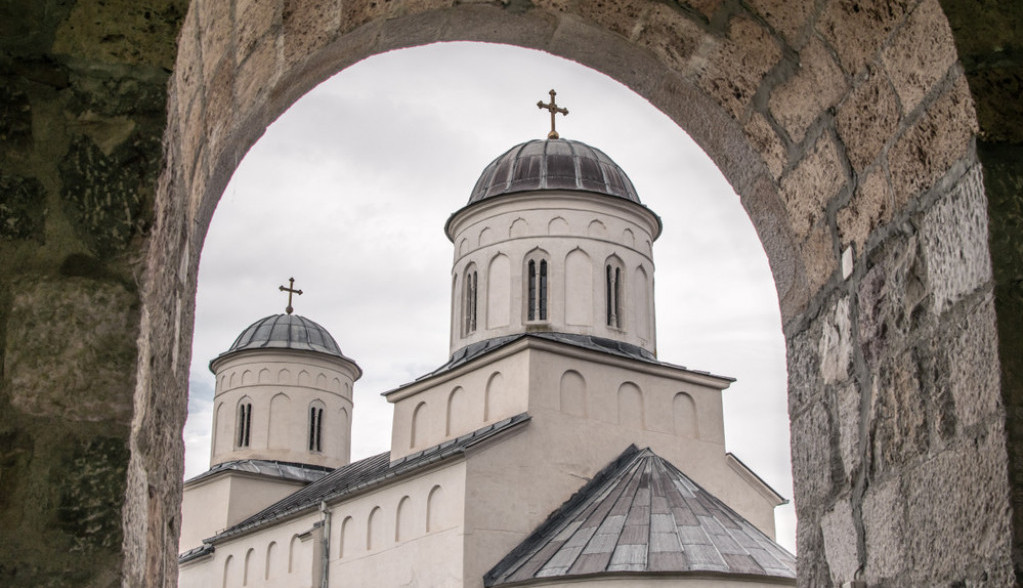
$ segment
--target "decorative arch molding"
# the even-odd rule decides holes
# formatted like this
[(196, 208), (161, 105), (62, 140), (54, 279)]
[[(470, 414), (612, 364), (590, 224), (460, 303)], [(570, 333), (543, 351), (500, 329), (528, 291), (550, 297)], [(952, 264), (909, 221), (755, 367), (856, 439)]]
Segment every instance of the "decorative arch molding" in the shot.
[(264, 574), (264, 580), (270, 580), (277, 576), (277, 567), (275, 567), (275, 560), (277, 556), (277, 551), (279, 551), (276, 541), (271, 541), (268, 545), (266, 550)]
[(445, 528), (450, 525), (448, 508), (443, 489), (441, 485), (436, 485), (431, 488), (427, 499), (426, 520), (426, 529), (427, 533), (436, 532)]
[(632, 382), (625, 382), (619, 387), (617, 395), (618, 407), (618, 424), (625, 427), (641, 430), (646, 429), (646, 419), (643, 393), (639, 386)]
[(457, 386), (449, 393), (446, 405), (445, 436), (450, 436), (454, 434), (462, 434), (470, 430), (473, 424), (476, 420), (472, 413), (471, 400), (468, 393), (463, 387)]
[(366, 543), (366, 551), (372, 551), (383, 547), (384, 532), (383, 509), (379, 506), (375, 506), (371, 511), (367, 520)]
[(672, 411), (674, 431), (675, 435), (683, 438), (700, 439), (699, 422), (699, 416), (696, 404), (692, 396), (685, 392), (679, 392), (673, 397), (672, 404)]
[(549, 236), (565, 236), (571, 234), (571, 230), (567, 221), (562, 217), (559, 216), (549, 220), (547, 230)]
[(268, 447), (276, 449), (291, 448), (296, 443), (291, 443), (288, 437), (292, 419), (291, 408), (291, 399), (289, 395), (280, 391), (271, 398), (269, 405), (267, 432)]
[(564, 305), (567, 324), (577, 326), (588, 326), (594, 324), (593, 316), (594, 308), (593, 292), (595, 287), (593, 273), (593, 262), (584, 249), (577, 247), (568, 253), (565, 260), (565, 298)]
[(349, 556), (357, 547), (355, 523), (352, 516), (346, 516), (343, 520), (340, 529), (339, 538), (338, 557), (343, 558)]
[(530, 233), (530, 227), (528, 222), (524, 218), (518, 217), (510, 224), (509, 231), (509, 238), (518, 238), (528, 236)]
[(396, 509), (395, 526), (395, 530), (394, 539), (396, 543), (406, 541), (414, 536), (415, 523), (413, 510), (412, 499), (406, 495), (400, 499)]
[(486, 310), (486, 324), (489, 329), (505, 327), (509, 325), (511, 320), (511, 259), (503, 253), (498, 253), (491, 258), (487, 270), (486, 299), (487, 303)]
[(410, 448), (412, 449), (424, 445), (427, 441), (429, 430), (428, 432), (429, 415), (427, 402), (423, 401), (416, 405), (412, 415), (410, 426)]
[(501, 372), (496, 371), (489, 376), (487, 381), (484, 398), (484, 421), (488, 422), (494, 419), (499, 415), (503, 417), (508, 412), (507, 408), (510, 402), (504, 376)]
[(579, 417), (586, 417), (588, 410), (587, 386), (586, 381), (580, 373), (574, 370), (568, 370), (562, 374), (560, 381), (559, 392), (559, 410), (563, 413)]

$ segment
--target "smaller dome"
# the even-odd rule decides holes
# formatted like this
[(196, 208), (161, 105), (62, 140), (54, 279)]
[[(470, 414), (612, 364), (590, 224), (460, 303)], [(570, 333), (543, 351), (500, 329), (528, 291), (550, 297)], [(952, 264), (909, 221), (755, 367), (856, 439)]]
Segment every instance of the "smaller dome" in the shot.
[(600, 150), (579, 141), (560, 139), (532, 140), (515, 146), (497, 158), (484, 169), (471, 194), (468, 205), (500, 195), (528, 191), (560, 189), (586, 191), (625, 199), (640, 204), (635, 188), (626, 174), (613, 160)]
[(337, 357), (345, 358), (336, 341), (325, 328), (317, 323), (299, 315), (277, 314), (258, 320), (242, 331), (228, 350), (220, 355), (220, 357), (240, 351), (262, 349), (288, 349), (319, 352)]

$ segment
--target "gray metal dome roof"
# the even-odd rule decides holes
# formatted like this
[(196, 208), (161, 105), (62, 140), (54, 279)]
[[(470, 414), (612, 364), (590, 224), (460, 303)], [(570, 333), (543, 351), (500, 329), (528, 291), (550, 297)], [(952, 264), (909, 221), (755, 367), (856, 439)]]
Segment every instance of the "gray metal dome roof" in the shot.
[(586, 191), (625, 199), (640, 204), (639, 198), (632, 183), (624, 171), (602, 151), (578, 141), (562, 139), (532, 140), (513, 147), (493, 161), (484, 169), (471, 194), (468, 204), (505, 194), (529, 191), (554, 189)]
[(238, 351), (262, 349), (289, 349), (319, 352), (337, 357), (345, 358), (336, 341), (324, 327), (302, 316), (290, 314), (276, 314), (258, 320), (242, 331), (231, 346), (221, 357)]

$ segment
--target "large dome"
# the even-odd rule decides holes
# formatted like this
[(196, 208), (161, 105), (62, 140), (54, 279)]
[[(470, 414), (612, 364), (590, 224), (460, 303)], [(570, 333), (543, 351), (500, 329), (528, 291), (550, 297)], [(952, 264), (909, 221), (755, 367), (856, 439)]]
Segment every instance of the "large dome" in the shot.
[(630, 180), (624, 171), (603, 152), (582, 142), (563, 139), (532, 140), (515, 146), (490, 163), (484, 170), (471, 193), (469, 204), (505, 194), (528, 191), (556, 189), (586, 191), (626, 199), (639, 204), (640, 200)]
[(288, 349), (318, 352), (338, 357), (345, 358), (336, 341), (325, 328), (315, 322), (301, 316), (288, 314), (277, 314), (260, 319), (243, 330), (231, 346), (221, 357), (240, 351), (264, 349)]

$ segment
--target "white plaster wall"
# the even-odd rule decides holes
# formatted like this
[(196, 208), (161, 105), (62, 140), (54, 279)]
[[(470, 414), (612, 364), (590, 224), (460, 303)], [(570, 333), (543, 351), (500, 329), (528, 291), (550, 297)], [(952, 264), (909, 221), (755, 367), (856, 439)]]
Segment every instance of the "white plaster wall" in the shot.
[[(447, 231), (454, 247), (451, 337), (451, 352), (475, 342), (532, 329), (593, 335), (624, 341), (656, 352), (655, 316), (653, 294), (654, 267), (650, 243), (660, 234), (656, 217), (644, 207), (622, 199), (568, 191), (546, 191), (501, 197), (465, 208), (450, 220)], [(526, 258), (532, 253), (542, 254), (549, 264), (549, 320), (528, 322)], [(620, 260), (624, 274), (621, 285), (621, 329), (606, 325), (605, 263), (612, 256)], [(478, 274), (478, 305), (477, 330), (464, 333), (464, 276), (467, 267), (474, 266)], [(566, 263), (575, 269), (574, 279), (566, 273)], [(579, 273), (588, 262), (590, 272)]]
[[(465, 461), (456, 460), (421, 474), (329, 506), (331, 517), (329, 552), (330, 586), (460, 586), (462, 567)], [(319, 586), (319, 530), (313, 531), (306, 541), (296, 537), (310, 530), (323, 518), (318, 510), (217, 545), (212, 557), (181, 566), (179, 584), (183, 588), (232, 588), (243, 585), (258, 588)], [(251, 549), (248, 583), (243, 584), (245, 558)], [(374, 533), (371, 545), (367, 543), (371, 515), (374, 511)], [(228, 582), (223, 584), (225, 566), (230, 566)]]
[[(240, 459), (265, 459), (325, 466), (337, 468), (350, 462), (352, 391), (354, 381), (362, 374), (352, 362), (317, 353), (285, 350), (262, 350), (240, 352), (213, 363), (217, 374), (214, 401), (214, 427), (210, 465)], [(309, 410), (314, 401), (322, 402), (325, 407), (322, 434), (322, 451), (317, 452), (308, 450)], [(238, 404), (245, 397), (252, 402), (252, 426), (249, 447), (237, 447)]]
[[(408, 385), (386, 394), (388, 399), (393, 404), (391, 459), (394, 460), (471, 432), (486, 425), (528, 411), (528, 363), (525, 355), (498, 352), (473, 365), (473, 370), (454, 370), (442, 377)], [(416, 444), (412, 440), (413, 418), (419, 409), (419, 417), (416, 423)]]

